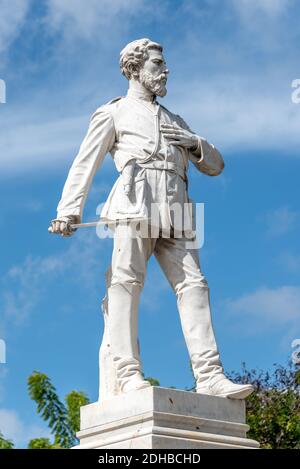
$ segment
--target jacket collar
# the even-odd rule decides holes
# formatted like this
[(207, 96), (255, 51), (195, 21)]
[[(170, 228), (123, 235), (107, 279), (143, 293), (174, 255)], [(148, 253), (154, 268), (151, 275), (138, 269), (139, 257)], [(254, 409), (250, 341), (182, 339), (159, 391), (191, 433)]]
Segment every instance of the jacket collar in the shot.
[(153, 114), (156, 115), (158, 114), (160, 107), (159, 103), (156, 100), (156, 96), (152, 95), (152, 101), (149, 94), (147, 97), (146, 94), (145, 94), (141, 92), (141, 93), (135, 90), (129, 89), (127, 93), (127, 98), (133, 99), (142, 105), (149, 111)]
[(127, 96), (138, 100), (142, 100), (144, 102), (151, 104), (157, 104), (156, 100), (156, 96), (146, 90), (142, 90), (140, 91), (129, 88), (127, 94)]

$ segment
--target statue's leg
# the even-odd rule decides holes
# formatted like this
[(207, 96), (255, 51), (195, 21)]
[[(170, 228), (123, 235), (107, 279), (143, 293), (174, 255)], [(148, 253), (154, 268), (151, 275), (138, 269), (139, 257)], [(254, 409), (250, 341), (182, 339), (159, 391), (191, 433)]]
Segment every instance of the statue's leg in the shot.
[(200, 269), (198, 251), (194, 249), (187, 249), (185, 238), (162, 238), (156, 243), (155, 254), (162, 268), (177, 295), (177, 303), (184, 335), (189, 353), (196, 382), (196, 392), (234, 398), (243, 398), (252, 392), (252, 387), (239, 385), (231, 382), (224, 375), (216, 342), (212, 323), (208, 283)]
[[(108, 392), (100, 390), (100, 394), (107, 397), (110, 392), (114, 394), (138, 389), (149, 386), (149, 382), (144, 380), (142, 376), (138, 340), (138, 306), (141, 291), (143, 287), (147, 262), (152, 252), (154, 240), (138, 237), (132, 237), (129, 231), (126, 235), (123, 225), (121, 234), (116, 230), (114, 238), (114, 245), (111, 269), (111, 273), (107, 287), (106, 297), (103, 303), (105, 311), (105, 327), (104, 340), (102, 352), (109, 347), (108, 359), (105, 363), (104, 387), (105, 385), (105, 378), (109, 377), (106, 381)], [(106, 365), (113, 368), (109, 374)], [(100, 383), (102, 378), (100, 374)]]
[(99, 376), (100, 380), (99, 385), (99, 402), (110, 398), (118, 394), (118, 388), (116, 378), (116, 374), (113, 362), (111, 351), (111, 346), (109, 337), (108, 324), (108, 288), (110, 287), (111, 279), (111, 265), (106, 273), (106, 292), (101, 305), (104, 323), (104, 329), (103, 336), (99, 351)]

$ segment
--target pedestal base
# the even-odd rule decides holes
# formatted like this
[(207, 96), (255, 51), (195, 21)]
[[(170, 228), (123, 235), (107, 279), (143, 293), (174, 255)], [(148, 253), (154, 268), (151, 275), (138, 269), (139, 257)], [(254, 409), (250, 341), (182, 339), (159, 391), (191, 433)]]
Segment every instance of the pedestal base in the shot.
[(255, 441), (246, 438), (246, 434), (249, 428), (245, 423), (245, 401), (201, 395), (191, 392), (159, 387), (150, 387), (145, 389), (114, 397), (109, 400), (94, 403), (81, 408), (81, 430), (76, 434), (81, 443), (75, 449), (101, 448), (112, 449), (171, 449), (238, 448), (258, 448), (259, 444)]

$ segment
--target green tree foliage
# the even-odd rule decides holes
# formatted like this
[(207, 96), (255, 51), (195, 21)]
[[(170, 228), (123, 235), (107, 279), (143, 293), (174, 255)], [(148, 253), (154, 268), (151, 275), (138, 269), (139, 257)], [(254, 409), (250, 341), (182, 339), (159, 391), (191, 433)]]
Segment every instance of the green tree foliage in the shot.
[(152, 387), (153, 386), (160, 386), (160, 384), (159, 380), (155, 379), (157, 378), (148, 377), (144, 379), (146, 380), (147, 382), (148, 380)]
[(14, 443), (10, 440), (5, 439), (1, 432), (0, 433), (0, 449), (13, 449), (14, 447)]
[(77, 444), (76, 433), (79, 429), (79, 410), (81, 405), (86, 405), (89, 401), (88, 397), (82, 392), (73, 391), (66, 396), (66, 405), (61, 402), (58, 396), (55, 388), (46, 374), (35, 371), (28, 377), (28, 389), (30, 397), (37, 403), (37, 411), (48, 424), (54, 436), (54, 444), (51, 444), (48, 439), (40, 438), (29, 441), (29, 447), (34, 448), (41, 448), (41, 446), (50, 444), (51, 448), (68, 448)]
[(51, 444), (49, 438), (37, 438), (30, 440), (30, 441), (28, 445), (28, 449), (54, 449), (55, 447), (55, 445)]
[(79, 431), (80, 425), (80, 407), (89, 404), (89, 399), (85, 393), (76, 391), (71, 391), (65, 398), (67, 409), (68, 423), (75, 437), (76, 432)]
[(287, 368), (276, 364), (272, 373), (264, 371), (249, 370), (243, 365), (242, 372), (232, 374), (231, 378), (240, 383), (251, 383), (255, 388), (255, 392), (246, 399), (247, 417), (247, 422), (251, 428), (247, 436), (260, 442), (262, 448), (271, 449), (300, 449), (300, 370), (295, 368), (292, 364), (288, 364)]
[[(250, 429), (248, 436), (260, 442), (262, 448), (273, 449), (300, 449), (300, 370), (290, 363), (285, 367), (276, 364), (272, 372), (253, 370), (248, 370), (244, 364), (241, 372), (231, 374), (230, 378), (239, 383), (252, 383), (256, 391), (246, 399), (247, 419)], [(77, 443), (75, 434), (79, 429), (80, 422), (79, 413), (80, 407), (89, 403), (88, 397), (82, 392), (72, 391), (65, 398), (66, 405), (60, 401), (55, 388), (48, 377), (44, 374), (35, 371), (28, 379), (28, 387), (30, 396), (37, 404), (37, 411), (48, 424), (54, 436), (54, 444), (47, 438), (37, 438), (29, 442), (28, 448), (35, 449), (50, 449), (67, 448)], [(6, 440), (0, 432), (0, 449), (10, 449), (15, 446), (10, 440)], [(159, 386), (159, 381), (153, 378), (146, 378), (153, 386)]]

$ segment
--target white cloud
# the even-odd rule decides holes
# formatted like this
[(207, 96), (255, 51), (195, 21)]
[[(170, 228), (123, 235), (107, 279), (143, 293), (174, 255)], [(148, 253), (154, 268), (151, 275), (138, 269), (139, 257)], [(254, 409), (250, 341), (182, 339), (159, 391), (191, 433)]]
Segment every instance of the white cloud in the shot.
[(19, 34), (22, 27), (24, 23), (30, 4), (30, 0), (0, 0), (0, 53), (6, 51), (10, 45)]
[(32, 439), (41, 437), (50, 438), (50, 442), (53, 439), (50, 432), (47, 428), (37, 425), (27, 424), (21, 419), (19, 415), (15, 410), (11, 409), (0, 408), (0, 430), (4, 437), (13, 441), (16, 448), (26, 448), (28, 443)]
[(30, 198), (26, 199), (21, 203), (19, 204), (19, 208), (22, 210), (27, 211), (33, 213), (37, 213), (41, 212), (43, 208), (43, 204), (41, 200)]
[(273, 327), (280, 327), (284, 325), (288, 325), (299, 324), (300, 316), (300, 287), (296, 286), (282, 286), (277, 288), (272, 288), (262, 287), (251, 293), (245, 294), (235, 299), (227, 299), (225, 302), (226, 310), (231, 313), (236, 317), (239, 317), (239, 321), (242, 322), (246, 319), (250, 319), (257, 322), (257, 331), (266, 326)]
[(98, 291), (98, 279), (94, 272), (101, 267), (100, 251), (105, 249), (106, 243), (97, 238), (93, 230), (89, 232), (76, 233), (74, 239), (63, 239), (62, 242), (67, 244), (66, 249), (62, 252), (42, 258), (38, 257), (27, 256), (23, 263), (12, 267), (1, 279), (0, 301), (2, 320), (2, 327), (5, 329), (6, 324), (15, 324), (22, 325), (35, 309), (43, 297), (43, 293), (48, 289), (52, 281), (62, 278), (67, 278), (69, 282), (73, 282), (81, 288), (90, 291)]
[[(0, 363), (0, 402), (4, 402), (3, 401), (5, 397), (5, 389), (4, 382), (7, 376), (8, 372), (8, 366), (3, 364), (1, 365)], [(1, 431), (1, 420), (0, 422), (0, 433)]]
[(253, 17), (257, 15), (265, 15), (272, 18), (276, 17), (281, 14), (291, 5), (292, 1), (290, 0), (231, 0), (233, 6), (237, 11), (243, 20), (245, 20), (249, 23), (253, 21)]
[[(122, 23), (126, 24), (132, 15), (138, 14), (145, 1), (143, 0), (90, 0), (86, 1), (78, 0), (47, 0), (48, 11), (47, 18), (48, 25), (54, 30), (61, 30), (65, 36), (80, 37), (91, 39), (97, 37), (99, 33), (103, 34), (103, 28), (107, 28), (115, 34), (118, 33), (118, 28)], [(106, 40), (111, 40), (111, 34)]]
[(52, 274), (59, 274), (63, 266), (63, 258), (49, 256), (43, 259), (27, 257), (22, 265), (11, 268), (2, 280), (2, 312), (5, 320), (19, 324), (22, 323), (28, 316), (38, 302), (46, 282)]
[[(298, 66), (297, 57), (287, 45), (294, 44), (292, 29), (281, 21), (281, 15), (294, 2), (286, 1), (255, 1), (237, 0), (232, 2), (233, 8), (221, 9), (219, 18), (214, 12), (219, 2), (209, 2), (210, 19), (214, 18), (213, 28), (217, 29), (219, 24), (226, 28), (230, 26), (231, 33), (225, 37), (222, 33), (213, 35), (205, 27), (182, 30), (180, 40), (166, 37), (166, 57), (174, 57), (169, 83), (169, 95), (163, 103), (173, 111), (182, 114), (194, 130), (216, 144), (222, 152), (233, 152), (241, 154), (247, 151), (273, 151), (282, 156), (299, 156), (300, 134), (300, 105), (293, 104), (291, 100), (293, 74)], [(157, 12), (142, 0), (91, 0), (87, 2), (62, 0), (47, 0), (47, 18), (43, 20), (44, 30), (54, 32), (55, 42), (66, 36), (79, 39), (63, 67), (64, 61), (54, 61), (52, 54), (68, 54), (69, 48), (54, 46), (49, 49), (49, 60), (53, 61), (54, 77), (64, 74), (78, 55), (83, 54), (86, 59), (85, 66), (75, 72), (62, 88), (58, 85), (53, 93), (53, 84), (41, 80), (26, 97), (26, 103), (9, 103), (4, 106), (0, 150), (2, 165), (2, 174), (58, 168), (61, 163), (72, 160), (86, 131), (89, 119), (87, 101), (92, 104), (90, 114), (94, 109), (94, 102), (100, 98), (99, 106), (110, 97), (120, 94), (119, 73), (117, 64), (119, 47), (135, 37), (132, 19), (139, 15), (141, 25), (147, 25), (154, 16), (160, 25), (165, 24), (168, 11), (163, 4)], [(245, 35), (243, 26), (232, 21), (232, 12), (254, 12), (258, 18), (273, 17), (279, 19), (279, 24), (262, 24), (259, 33)], [(205, 18), (208, 7), (199, 7), (198, 2), (187, 2), (191, 12)], [(98, 52), (105, 42), (107, 55)], [(261, 52), (267, 35), (268, 48)], [(259, 53), (253, 46), (254, 38), (259, 46)], [(38, 64), (33, 61), (32, 66), (34, 71)], [(105, 75), (101, 67), (102, 62), (105, 69)], [(89, 41), (88, 47), (82, 40)], [(242, 47), (235, 47), (238, 41)]]
[(286, 234), (292, 230), (295, 225), (296, 221), (300, 218), (300, 212), (292, 210), (288, 206), (284, 206), (276, 209), (267, 213), (265, 217), (267, 228), (267, 236), (280, 236)]
[(66, 158), (70, 159), (70, 155), (75, 155), (79, 147), (79, 143), (78, 134), (84, 136), (85, 131), (87, 131), (89, 120), (89, 116), (70, 117), (38, 123), (30, 123), (30, 115), (22, 122), (17, 122), (13, 125), (13, 114), (7, 118), (3, 124), (2, 129), (4, 137), (0, 143), (1, 160), (7, 172), (19, 172), (37, 170), (43, 168), (59, 166)]
[(288, 351), (289, 353), (290, 358), (292, 358), (292, 354), (295, 349), (293, 349), (292, 344), (295, 339), (299, 339), (300, 338), (299, 327), (299, 321), (294, 323), (291, 327), (287, 328), (282, 335), (280, 341), (280, 345), (281, 349), (285, 352)]
[(18, 415), (17, 415), (16, 411), (12, 410), (4, 409), (0, 409), (0, 421), (1, 431), (5, 437), (5, 438), (14, 440), (15, 441), (19, 439), (22, 433), (23, 427)]
[[(252, 91), (246, 83), (250, 78), (236, 77), (228, 77), (221, 84), (218, 77), (212, 78), (209, 83), (195, 75), (183, 83), (169, 81), (169, 96), (167, 106), (173, 111), (181, 114), (196, 132), (212, 141), (221, 151), (241, 153), (251, 150), (268, 151), (273, 150), (281, 156), (299, 156), (300, 134), (300, 107), (289, 101), (289, 87), (287, 86), (285, 97), (276, 99), (271, 88), (267, 91), (256, 86), (257, 79), (253, 80)], [(87, 130), (90, 116), (86, 114), (74, 116), (74, 114), (55, 120), (45, 113), (43, 122), (36, 122), (34, 105), (27, 112), (27, 116), (19, 113), (17, 119), (15, 109), (10, 110), (2, 124), (3, 136), (0, 142), (0, 149), (3, 173), (16, 173), (51, 168), (59, 168), (67, 161), (71, 163)], [(68, 110), (68, 100), (64, 107)]]
[(227, 76), (222, 79), (218, 76), (212, 75), (209, 81), (194, 73), (190, 79), (186, 78), (185, 82), (178, 82), (173, 85), (170, 78), (170, 90), (172, 98), (170, 108), (180, 113), (191, 125), (194, 130), (211, 141), (223, 151), (233, 151), (239, 154), (249, 150), (274, 151), (284, 157), (288, 155), (299, 157), (300, 134), (298, 130), (300, 126), (300, 108), (291, 102), (289, 94), (289, 82), (285, 83), (286, 89), (281, 89), (275, 84), (270, 85), (265, 77), (260, 77), (260, 85), (256, 77), (245, 76), (241, 70), (234, 76)]
[(295, 273), (300, 272), (300, 255), (291, 253), (292, 252), (284, 251), (276, 259), (278, 263), (282, 266), (288, 271), (292, 273)]
[(4, 437), (8, 439), (11, 439), (15, 441), (19, 439), (22, 433), (23, 426), (16, 412), (17, 411), (5, 409), (0, 409), (0, 425), (1, 431)]

